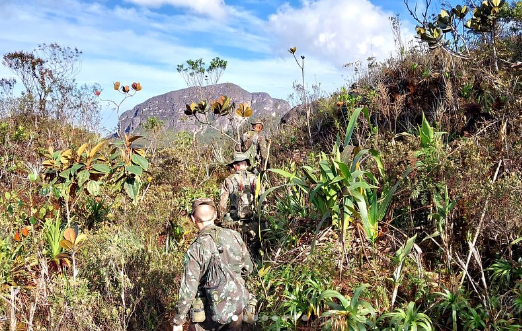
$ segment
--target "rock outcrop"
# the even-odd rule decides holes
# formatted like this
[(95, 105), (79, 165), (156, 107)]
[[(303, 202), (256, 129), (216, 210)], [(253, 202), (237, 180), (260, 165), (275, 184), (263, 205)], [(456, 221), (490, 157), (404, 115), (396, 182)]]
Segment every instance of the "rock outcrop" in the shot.
[[(184, 131), (191, 132), (197, 131), (201, 132), (205, 127), (192, 117), (184, 114), (187, 104), (205, 99), (212, 102), (222, 95), (228, 96), (236, 105), (243, 102), (249, 102), (254, 114), (248, 120), (260, 118), (277, 125), (282, 116), (288, 112), (291, 108), (288, 102), (284, 100), (271, 98), (269, 94), (262, 92), (251, 93), (232, 83), (223, 83), (215, 85), (202, 87), (191, 87), (171, 92), (151, 98), (146, 101), (123, 113), (119, 120), (122, 130), (127, 133), (139, 131), (141, 127), (149, 117), (155, 117), (159, 120), (164, 121), (164, 125), (173, 131), (178, 132)], [(219, 126), (225, 130), (247, 121), (234, 114), (217, 118)]]

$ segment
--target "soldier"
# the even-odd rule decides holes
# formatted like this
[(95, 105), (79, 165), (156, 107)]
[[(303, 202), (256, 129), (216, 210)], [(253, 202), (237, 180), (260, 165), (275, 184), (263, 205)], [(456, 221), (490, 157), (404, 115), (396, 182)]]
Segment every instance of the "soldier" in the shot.
[[(249, 162), (248, 156), (244, 153), (236, 153), (234, 155), (234, 160), (228, 165), (234, 168), (235, 173), (226, 178), (221, 188), (221, 196), (219, 206), (219, 210), (222, 220), (224, 226), (239, 229), (247, 242), (253, 253), (257, 253), (260, 244), (258, 236), (258, 225), (255, 213), (255, 197), (257, 176), (248, 170)], [(230, 203), (230, 209), (226, 208)]]
[[(219, 240), (222, 250), (220, 254), (222, 262), (228, 264), (229, 268), (235, 272), (237, 279), (243, 281), (240, 274), (244, 272), (246, 276), (252, 271), (253, 265), (247, 249), (239, 233), (231, 229), (224, 229), (213, 224), (218, 214), (213, 200), (209, 198), (201, 198), (194, 201), (192, 207), (191, 219), (199, 230), (199, 235), (189, 247), (185, 257), (185, 266), (179, 292), (179, 300), (176, 306), (176, 313), (173, 320), (174, 326), (172, 331), (182, 331), (186, 316), (193, 302), (203, 302), (205, 316), (197, 322), (190, 322), (189, 330), (241, 330), (242, 320), (242, 314), (235, 315), (231, 322), (225, 325), (216, 323), (211, 317), (208, 301), (199, 299), (203, 291), (202, 287), (208, 278), (207, 273), (211, 257), (216, 247), (216, 241)], [(210, 231), (215, 231), (217, 238), (207, 235)], [(233, 301), (239, 298), (232, 298)]]
[(250, 161), (251, 169), (265, 171), (268, 154), (267, 142), (264, 136), (261, 132), (263, 128), (263, 121), (257, 120), (251, 123), (252, 127), (252, 130), (245, 132), (241, 138), (241, 152), (245, 153), (248, 157)]

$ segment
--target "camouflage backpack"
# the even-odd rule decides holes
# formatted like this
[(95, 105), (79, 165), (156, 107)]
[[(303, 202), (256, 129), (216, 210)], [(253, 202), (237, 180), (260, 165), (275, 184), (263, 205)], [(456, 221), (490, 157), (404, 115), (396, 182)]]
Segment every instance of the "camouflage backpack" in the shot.
[(256, 188), (256, 177), (254, 174), (243, 171), (232, 176), (232, 181), (234, 189), (231, 199), (231, 210), (230, 212), (233, 218), (242, 219), (249, 219), (253, 217), (255, 208), (254, 204)]
[(218, 227), (214, 227), (205, 232), (205, 230), (199, 235), (210, 235), (214, 243), (214, 247), (207, 271), (205, 275), (206, 280), (203, 285), (203, 289), (207, 298), (211, 314), (212, 320), (221, 324), (228, 324), (233, 320), (233, 316), (239, 317), (248, 303), (249, 297), (249, 293), (245, 285), (245, 282), (242, 277), (231, 269), (230, 266), (223, 262), (221, 255), (224, 246), (220, 243), (219, 234), (222, 229)]

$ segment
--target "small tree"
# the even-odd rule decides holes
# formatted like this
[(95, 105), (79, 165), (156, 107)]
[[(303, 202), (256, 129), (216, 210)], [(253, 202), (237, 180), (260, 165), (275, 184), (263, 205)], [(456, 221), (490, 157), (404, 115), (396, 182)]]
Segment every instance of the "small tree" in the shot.
[(202, 58), (195, 60), (190, 59), (186, 61), (187, 66), (180, 64), (177, 66), (177, 70), (189, 87), (201, 87), (207, 85), (213, 85), (217, 84), (227, 66), (227, 61), (215, 56), (211, 61), (210, 64), (206, 69)]
[[(466, 5), (456, 5), (455, 7), (447, 9), (442, 9), (435, 19), (431, 21), (427, 19), (427, 11), (431, 1), (426, 2), (426, 10), (421, 19), (416, 13), (409, 8), (407, 0), (405, 0), (406, 5), (411, 14), (417, 21), (420, 25), (416, 26), (416, 31), (421, 40), (427, 43), (430, 49), (441, 48), (447, 51), (454, 56), (465, 57), (469, 57), (469, 45), (472, 39), (466, 36), (466, 32), (470, 32), (472, 36), (479, 36), (479, 42), (487, 45), (492, 49), (494, 70), (498, 72), (498, 58), (496, 44), (502, 30), (501, 19), (506, 14), (503, 14), (504, 6), (509, 7), (504, 0), (491, 0), (483, 1), (478, 5), (471, 4), (471, 8)], [(451, 38), (446, 38), (447, 34)]]
[[(11, 52), (4, 55), (2, 63), (12, 71), (21, 81), (25, 89), (22, 94), (24, 101), (24, 111), (31, 114), (55, 118), (73, 123), (78, 122), (84, 126), (87, 119), (91, 119), (96, 123), (100, 109), (96, 101), (89, 92), (96, 87), (78, 86), (74, 78), (79, 71), (81, 66), (80, 56), (83, 53), (76, 48), (64, 47), (54, 43), (49, 44), (42, 44), (32, 51), (28, 52), (24, 51)], [(93, 127), (92, 123), (88, 123), (86, 127)]]

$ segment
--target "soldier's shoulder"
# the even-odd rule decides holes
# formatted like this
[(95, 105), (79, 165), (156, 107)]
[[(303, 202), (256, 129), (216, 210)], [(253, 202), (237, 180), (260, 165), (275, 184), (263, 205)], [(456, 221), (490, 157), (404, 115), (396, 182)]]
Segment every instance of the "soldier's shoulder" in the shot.
[(198, 252), (203, 250), (210, 245), (210, 242), (211, 238), (209, 234), (199, 234), (191, 244), (188, 249), (189, 252)]
[(222, 237), (227, 238), (241, 238), (241, 234), (235, 230), (227, 228), (221, 228)]

